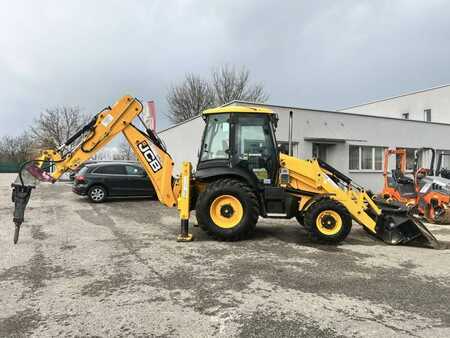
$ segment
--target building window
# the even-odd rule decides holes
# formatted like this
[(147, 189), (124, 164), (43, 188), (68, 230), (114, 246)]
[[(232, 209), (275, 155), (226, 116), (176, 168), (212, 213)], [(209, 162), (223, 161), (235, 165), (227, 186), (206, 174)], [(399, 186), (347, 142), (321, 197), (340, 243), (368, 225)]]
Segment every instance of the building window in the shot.
[[(279, 151), (284, 154), (289, 155), (289, 142), (287, 141), (278, 141), (277, 143)], [(298, 142), (292, 142), (292, 148), (294, 157), (298, 152)]]
[(374, 169), (377, 170), (383, 170), (384, 149), (385, 148), (379, 147), (375, 147), (374, 150), (374, 159), (375, 157), (374, 164)]
[[(413, 171), (414, 169), (415, 155), (416, 148), (403, 148), (406, 152), (406, 170), (409, 171)], [(395, 164), (396, 168), (400, 168), (401, 164), (401, 159), (399, 155), (397, 155)], [(422, 161), (422, 156), (419, 156), (419, 165)]]
[(349, 170), (358, 170), (360, 169), (359, 160), (359, 146), (355, 146), (351, 145), (349, 147)]
[(402, 116), (403, 119), (409, 119), (410, 118), (410, 114), (408, 113), (403, 113)]
[(361, 147), (361, 169), (364, 170), (369, 170), (373, 169), (373, 148), (371, 147)]
[(426, 122), (431, 122), (431, 109), (425, 109), (424, 112), (424, 118)]
[[(406, 151), (406, 169), (407, 171), (411, 171), (414, 170), (415, 154), (416, 149), (414, 148), (407, 148)], [(419, 163), (421, 163), (421, 159), (419, 159)]]
[(325, 162), (327, 161), (327, 144), (313, 143), (312, 148), (312, 154), (313, 158), (319, 159)]
[(384, 147), (361, 146), (349, 145), (349, 170), (356, 171), (381, 171), (383, 168), (383, 157)]

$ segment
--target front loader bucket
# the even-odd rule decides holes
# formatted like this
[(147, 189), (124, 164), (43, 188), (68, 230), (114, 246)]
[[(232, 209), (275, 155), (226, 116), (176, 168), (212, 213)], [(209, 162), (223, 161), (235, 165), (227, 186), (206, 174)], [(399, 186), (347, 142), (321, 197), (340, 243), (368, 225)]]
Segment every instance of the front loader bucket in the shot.
[(376, 230), (376, 235), (386, 243), (395, 245), (398, 244), (405, 244), (414, 241), (418, 243), (424, 243), (432, 248), (439, 249), (440, 245), (436, 238), (432, 234), (421, 221), (420, 219), (410, 214), (410, 211), (405, 206), (386, 205), (380, 206), (382, 211), (381, 215), (377, 217)]

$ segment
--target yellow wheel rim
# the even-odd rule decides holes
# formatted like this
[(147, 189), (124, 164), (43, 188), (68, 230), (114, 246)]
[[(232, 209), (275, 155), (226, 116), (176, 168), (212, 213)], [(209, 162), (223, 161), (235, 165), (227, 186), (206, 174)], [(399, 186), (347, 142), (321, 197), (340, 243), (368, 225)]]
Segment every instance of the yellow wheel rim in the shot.
[(342, 227), (342, 219), (340, 215), (336, 211), (332, 210), (325, 210), (320, 212), (316, 219), (316, 225), (318, 230), (325, 235), (330, 236), (338, 234)]
[(235, 197), (231, 195), (222, 195), (215, 198), (210, 207), (210, 216), (212, 220), (218, 227), (228, 229), (235, 227), (242, 219), (244, 214), (242, 205), (240, 201)]

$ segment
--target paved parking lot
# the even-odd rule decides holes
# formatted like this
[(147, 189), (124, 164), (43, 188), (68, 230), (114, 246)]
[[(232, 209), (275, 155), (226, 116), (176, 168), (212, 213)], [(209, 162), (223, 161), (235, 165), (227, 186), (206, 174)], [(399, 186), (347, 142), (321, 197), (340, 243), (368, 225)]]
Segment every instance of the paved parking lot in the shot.
[[(197, 241), (190, 243), (177, 243), (175, 239), (179, 224), (176, 210), (163, 208), (156, 200), (124, 200), (95, 205), (73, 194), (68, 184), (42, 185), (33, 192), (18, 246), (12, 245), (13, 225), (9, 185), (12, 176), (2, 175), (0, 179), (0, 309), (0, 336), (128, 336), (133, 335), (206, 337), (211, 336), (267, 336), (324, 337), (345, 336), (384, 337), (403, 336), (450, 337), (450, 250), (435, 250), (413, 247), (388, 246), (369, 238), (357, 225), (343, 245), (337, 247), (317, 245), (311, 242), (304, 230), (293, 221), (260, 221), (257, 232), (251, 240), (234, 243), (223, 243), (210, 240), (197, 228), (192, 228)], [(429, 226), (440, 240), (450, 243), (450, 226)]]

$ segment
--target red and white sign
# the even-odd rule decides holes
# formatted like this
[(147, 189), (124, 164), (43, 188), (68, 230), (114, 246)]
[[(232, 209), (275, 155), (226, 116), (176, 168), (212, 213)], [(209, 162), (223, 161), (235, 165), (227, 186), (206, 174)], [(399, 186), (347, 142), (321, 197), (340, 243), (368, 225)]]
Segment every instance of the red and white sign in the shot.
[(148, 128), (154, 131), (156, 131), (156, 109), (155, 102), (153, 101), (147, 101), (145, 105), (144, 104), (143, 118), (144, 122)]

